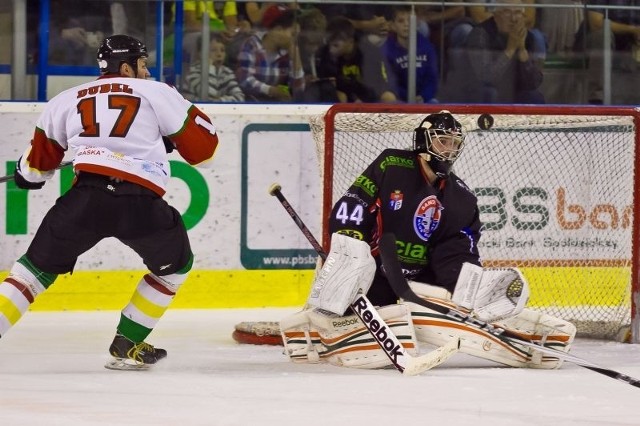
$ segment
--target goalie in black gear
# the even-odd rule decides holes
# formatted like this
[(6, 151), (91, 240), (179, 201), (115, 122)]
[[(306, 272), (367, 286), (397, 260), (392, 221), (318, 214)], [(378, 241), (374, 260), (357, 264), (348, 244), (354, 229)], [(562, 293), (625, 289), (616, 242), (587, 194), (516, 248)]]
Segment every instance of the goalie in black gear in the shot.
[[(333, 207), (329, 224), (331, 235), (341, 234), (368, 243), (377, 266), (367, 296), (375, 306), (395, 305), (398, 299), (385, 277), (378, 254), (378, 242), (383, 231), (395, 234), (399, 262), (414, 292), (437, 303), (449, 306), (453, 303), (460, 309), (501, 327), (516, 330), (528, 338), (553, 345), (558, 349), (568, 350), (575, 334), (575, 327), (568, 322), (524, 308), (530, 294), (526, 280), (517, 269), (483, 270), (478, 249), (481, 226), (476, 196), (451, 169), (464, 148), (465, 136), (461, 124), (447, 111), (428, 115), (414, 130), (413, 150), (386, 149), (368, 166)], [(410, 308), (415, 333), (419, 341), (442, 346), (455, 336), (461, 339), (461, 351), (508, 365), (519, 367), (556, 368), (561, 364), (557, 359), (547, 359), (527, 349), (504, 343), (489, 335), (418, 305), (406, 303)], [(287, 321), (283, 321), (283, 335), (287, 346)]]

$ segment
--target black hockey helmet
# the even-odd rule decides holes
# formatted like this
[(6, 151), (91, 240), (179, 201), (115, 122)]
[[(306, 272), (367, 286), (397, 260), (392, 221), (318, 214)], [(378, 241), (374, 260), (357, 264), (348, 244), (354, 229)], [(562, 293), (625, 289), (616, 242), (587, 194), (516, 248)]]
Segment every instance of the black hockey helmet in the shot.
[[(463, 133), (462, 125), (447, 111), (440, 111), (439, 113), (431, 114), (426, 117), (414, 131), (414, 152), (428, 154), (428, 163), (438, 177), (444, 177), (449, 174), (452, 166), (462, 151), (465, 137)], [(439, 141), (439, 137), (445, 137), (452, 138), (453, 148), (444, 154), (439, 150), (433, 148), (434, 141)]]
[(134, 70), (137, 74), (137, 59), (143, 57), (148, 57), (147, 47), (143, 43), (135, 38), (125, 35), (113, 35), (104, 39), (98, 49), (97, 54), (97, 59), (101, 74), (118, 73), (122, 63), (126, 63), (133, 67)]

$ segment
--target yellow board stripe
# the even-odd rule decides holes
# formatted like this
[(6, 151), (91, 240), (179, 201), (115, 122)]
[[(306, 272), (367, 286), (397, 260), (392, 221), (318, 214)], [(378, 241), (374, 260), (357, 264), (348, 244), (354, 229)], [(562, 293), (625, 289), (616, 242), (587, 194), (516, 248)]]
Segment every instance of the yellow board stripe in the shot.
[[(246, 308), (273, 307), (295, 307), (304, 305), (314, 276), (314, 270), (239, 270), (215, 271), (193, 270), (169, 306), (173, 309)], [(541, 267), (537, 268), (521, 268), (531, 287), (531, 299), (529, 305), (535, 307), (591, 305), (616, 306), (629, 302), (630, 267)], [(30, 309), (34, 310), (121, 310), (130, 300), (137, 284), (146, 271), (76, 271), (71, 275), (63, 275), (46, 291), (37, 298)], [(588, 294), (598, 295), (590, 300), (585, 299)]]
[[(214, 271), (192, 270), (170, 305), (171, 309), (251, 308), (270, 307), (295, 307), (304, 305), (314, 276), (314, 270), (258, 270), (244, 271), (240, 270)], [(75, 310), (121, 310), (128, 304), (142, 276), (149, 271), (74, 271), (73, 275), (61, 275), (49, 289), (37, 297), (30, 309), (40, 311)], [(1, 274), (6, 277), (7, 271)]]
[(4, 315), (13, 326), (19, 319), (23, 315), (20, 311), (12, 301), (4, 295), (0, 293), (0, 314)]
[(531, 295), (529, 306), (536, 307), (547, 307), (554, 306), (558, 307), (587, 306), (618, 306), (630, 303), (631, 268), (627, 267), (543, 267), (539, 268), (520, 268), (530, 285)]

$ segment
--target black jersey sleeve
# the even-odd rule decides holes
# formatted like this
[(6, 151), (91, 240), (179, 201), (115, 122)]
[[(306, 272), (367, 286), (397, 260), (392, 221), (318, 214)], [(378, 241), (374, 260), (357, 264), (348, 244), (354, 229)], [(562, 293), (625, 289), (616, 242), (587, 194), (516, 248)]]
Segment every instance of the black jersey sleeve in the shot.
[(375, 231), (377, 218), (379, 190), (382, 181), (384, 177), (380, 162), (384, 156), (384, 152), (362, 172), (348, 189), (334, 205), (329, 220), (329, 227), (330, 233), (340, 233), (371, 243)]

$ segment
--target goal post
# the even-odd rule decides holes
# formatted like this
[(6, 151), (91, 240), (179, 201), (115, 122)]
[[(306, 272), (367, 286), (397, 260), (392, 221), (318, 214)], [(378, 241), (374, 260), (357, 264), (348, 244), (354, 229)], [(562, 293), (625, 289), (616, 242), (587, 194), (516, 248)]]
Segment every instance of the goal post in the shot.
[[(334, 203), (378, 154), (386, 148), (412, 149), (413, 131), (428, 114), (448, 110), (461, 122), (467, 135), (464, 150), (454, 166), (455, 173), (462, 178), (477, 196), (483, 228), (479, 249), (485, 266), (514, 266), (521, 269), (531, 284), (532, 294), (529, 306), (574, 322), (580, 336), (640, 342), (640, 251), (640, 217), (638, 204), (640, 199), (640, 176), (635, 167), (640, 141), (640, 110), (629, 107), (560, 106), (447, 105), (336, 104), (323, 115), (311, 117), (310, 125), (318, 153), (322, 178), (322, 240), (326, 250), (329, 241), (328, 218)], [(481, 114), (491, 114), (494, 124), (488, 129), (479, 128), (478, 119)]]

